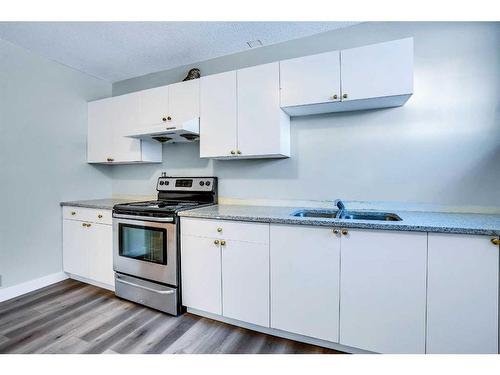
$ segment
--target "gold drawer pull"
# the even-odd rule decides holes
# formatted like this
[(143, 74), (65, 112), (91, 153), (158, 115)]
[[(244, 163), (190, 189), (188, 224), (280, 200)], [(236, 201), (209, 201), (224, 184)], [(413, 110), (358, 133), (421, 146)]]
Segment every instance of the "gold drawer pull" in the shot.
[(114, 158), (109, 158), (108, 156), (107, 161), (108, 162), (113, 162), (114, 160)]
[(217, 232), (221, 233), (223, 229), (221, 228), (223, 227), (218, 227), (217, 230)]
[(100, 214), (98, 216), (99, 219), (103, 218), (103, 216), (104, 215)]
[(342, 235), (347, 235), (348, 234), (348, 230), (346, 229), (342, 229), (341, 231)]
[(219, 245), (219, 240), (214, 240), (214, 244), (217, 245)]
[(226, 245), (226, 241), (222, 240), (220, 242), (221, 246), (225, 246)]
[(75, 216), (73, 215), (76, 215), (76, 213), (77, 212), (73, 211), (72, 210), (71, 215)]
[(492, 238), (494, 239), (491, 239), (492, 244), (496, 245), (496, 246), (500, 245), (500, 239), (496, 238)]

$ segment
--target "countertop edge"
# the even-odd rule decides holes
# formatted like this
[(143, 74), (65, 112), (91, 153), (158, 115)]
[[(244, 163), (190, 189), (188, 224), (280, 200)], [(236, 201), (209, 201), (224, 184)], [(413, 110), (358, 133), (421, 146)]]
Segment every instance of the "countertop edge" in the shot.
[(179, 216), (187, 218), (213, 219), (218, 220), (228, 220), (250, 222), (256, 222), (278, 224), (300, 225), (324, 227), (337, 227), (357, 229), (367, 229), (397, 231), (426, 232), (437, 233), (464, 234), (477, 235), (500, 236), (500, 231), (492, 229), (467, 228), (440, 226), (430, 226), (393, 223), (391, 224), (343, 221), (298, 219), (298, 218), (253, 217), (238, 215), (215, 215), (198, 213), (194, 210), (188, 210), (179, 213)]

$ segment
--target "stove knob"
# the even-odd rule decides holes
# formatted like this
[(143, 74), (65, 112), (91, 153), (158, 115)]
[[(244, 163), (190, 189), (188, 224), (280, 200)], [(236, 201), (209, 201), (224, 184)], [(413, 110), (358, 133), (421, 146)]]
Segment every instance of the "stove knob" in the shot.
[(199, 184), (200, 186), (204, 186), (205, 185), (204, 181), (200, 181)]
[(211, 182), (210, 184), (210, 181), (206, 181), (205, 184), (206, 186), (210, 186)]
[(160, 185), (164, 185), (164, 181), (160, 181), (159, 185), (160, 183)]

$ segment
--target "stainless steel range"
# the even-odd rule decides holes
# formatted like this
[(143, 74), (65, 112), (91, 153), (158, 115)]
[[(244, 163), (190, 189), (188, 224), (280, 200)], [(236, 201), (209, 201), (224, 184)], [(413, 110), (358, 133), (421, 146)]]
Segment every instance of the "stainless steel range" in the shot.
[(177, 212), (217, 203), (217, 177), (168, 177), (162, 174), (157, 183), (158, 199), (154, 201), (137, 202), (115, 205), (113, 209), (113, 227), (114, 243), (113, 262), (115, 274), (115, 294), (119, 297), (143, 304), (170, 314), (177, 315), (181, 312), (180, 253), (180, 222)]

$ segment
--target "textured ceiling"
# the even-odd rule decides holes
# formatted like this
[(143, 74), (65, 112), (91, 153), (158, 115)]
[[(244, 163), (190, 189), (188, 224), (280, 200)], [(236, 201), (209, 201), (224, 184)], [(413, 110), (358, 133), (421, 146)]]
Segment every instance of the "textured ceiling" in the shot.
[(356, 22), (0, 22), (0, 38), (27, 49), (53, 60), (108, 81), (113, 82), (238, 52), (248, 49), (246, 42), (258, 39), (262, 41), (264, 46), (349, 26)]

